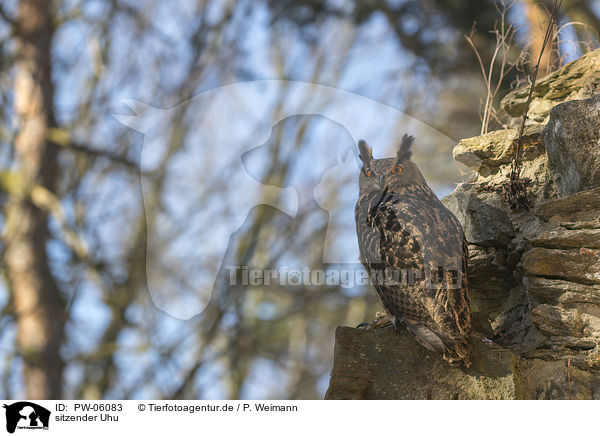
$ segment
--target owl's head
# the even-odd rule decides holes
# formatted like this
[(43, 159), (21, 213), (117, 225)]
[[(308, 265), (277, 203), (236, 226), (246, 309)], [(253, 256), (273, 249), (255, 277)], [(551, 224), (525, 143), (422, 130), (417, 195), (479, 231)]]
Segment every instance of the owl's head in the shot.
[(415, 164), (410, 159), (412, 155), (412, 146), (414, 141), (414, 137), (405, 134), (402, 138), (400, 146), (398, 148), (396, 156), (392, 158), (374, 159), (372, 155), (371, 149), (363, 139), (359, 141), (358, 146), (361, 159), (363, 163), (363, 167), (360, 174), (359, 181), (360, 192), (364, 192), (374, 190), (383, 190), (387, 188), (389, 192), (400, 193), (409, 187), (417, 185), (419, 186), (426, 185), (424, 178)]

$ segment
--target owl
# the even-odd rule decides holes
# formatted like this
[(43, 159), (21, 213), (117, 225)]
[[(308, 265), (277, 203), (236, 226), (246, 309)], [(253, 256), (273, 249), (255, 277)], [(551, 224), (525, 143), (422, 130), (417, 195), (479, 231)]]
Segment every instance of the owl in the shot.
[(426, 348), (440, 353), (449, 364), (470, 366), (470, 346), (471, 324), (470, 300), (466, 275), (468, 251), (462, 227), (457, 219), (438, 199), (411, 158), (414, 138), (405, 134), (394, 158), (374, 159), (371, 150), (365, 141), (361, 140), (358, 144), (360, 158), (363, 164), (359, 178), (359, 196), (355, 209), (356, 226), (361, 260), (386, 312), (386, 318), (392, 321), (395, 329), (402, 325)]

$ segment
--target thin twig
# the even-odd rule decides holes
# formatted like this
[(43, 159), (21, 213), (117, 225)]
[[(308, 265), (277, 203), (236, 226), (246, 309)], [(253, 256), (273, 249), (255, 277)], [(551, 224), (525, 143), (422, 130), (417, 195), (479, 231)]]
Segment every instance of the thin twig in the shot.
[(553, 22), (556, 20), (556, 13), (563, 0), (555, 0), (550, 16), (544, 39), (537, 62), (531, 74), (529, 92), (521, 122), (518, 138), (516, 146), (515, 156), (512, 162), (512, 166), (510, 178), (510, 182), (509, 201), (512, 207), (522, 206), (527, 207), (528, 203), (523, 181), (520, 178), (520, 155), (522, 146), (525, 123), (528, 118), (527, 114), (530, 106), (533, 94), (538, 72), (544, 50), (550, 38), (552, 31)]
[(17, 23), (15, 19), (9, 15), (1, 4), (0, 5), (0, 18), (1, 18), (6, 22), (15, 27), (17, 26)]

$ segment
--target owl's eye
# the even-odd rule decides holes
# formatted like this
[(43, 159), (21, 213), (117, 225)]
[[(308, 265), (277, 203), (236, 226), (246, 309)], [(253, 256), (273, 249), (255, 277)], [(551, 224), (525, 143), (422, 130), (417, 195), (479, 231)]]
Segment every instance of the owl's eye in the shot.
[(392, 172), (392, 173), (397, 174), (398, 174), (402, 173), (404, 168), (403, 167), (402, 165), (397, 165), (393, 167)]
[(367, 177), (372, 177), (373, 175), (373, 174), (372, 170), (367, 168), (364, 172)]

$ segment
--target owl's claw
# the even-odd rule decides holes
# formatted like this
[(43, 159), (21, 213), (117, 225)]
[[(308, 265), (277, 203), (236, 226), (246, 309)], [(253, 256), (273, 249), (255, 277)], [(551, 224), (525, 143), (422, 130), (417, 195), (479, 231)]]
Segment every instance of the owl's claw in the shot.
[(394, 317), (383, 312), (377, 312), (376, 315), (376, 319), (370, 323), (365, 322), (358, 325), (357, 328), (363, 328), (367, 330), (372, 330), (385, 327), (391, 324), (393, 325), (395, 331), (397, 331), (396, 322), (395, 317)]

